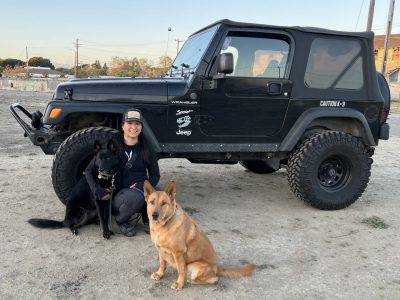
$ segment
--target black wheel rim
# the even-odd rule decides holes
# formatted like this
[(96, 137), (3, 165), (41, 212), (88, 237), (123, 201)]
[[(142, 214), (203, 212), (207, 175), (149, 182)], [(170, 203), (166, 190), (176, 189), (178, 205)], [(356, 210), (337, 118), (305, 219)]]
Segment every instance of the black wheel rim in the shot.
[(339, 156), (330, 156), (324, 160), (320, 165), (318, 169), (318, 179), (321, 186), (326, 190), (330, 191), (334, 191), (343, 188), (347, 183), (350, 177), (350, 165), (347, 159), (343, 157)]

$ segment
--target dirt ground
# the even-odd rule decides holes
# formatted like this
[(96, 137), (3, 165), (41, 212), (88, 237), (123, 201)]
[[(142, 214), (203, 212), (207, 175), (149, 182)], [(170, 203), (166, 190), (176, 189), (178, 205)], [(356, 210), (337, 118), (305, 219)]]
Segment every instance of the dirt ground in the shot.
[[(8, 111), (8, 105), (16, 100), (32, 111), (44, 108), (52, 94), (0, 91), (1, 138), (0, 144), (0, 230), (2, 240), (0, 246), (0, 299), (256, 299), (400, 299), (400, 203), (398, 194), (400, 185), (400, 164), (399, 159), (400, 137), (392, 135), (389, 141), (381, 141), (376, 150), (369, 186), (361, 198), (351, 206), (343, 210), (326, 212), (315, 209), (298, 200), (288, 187), (285, 169), (269, 175), (259, 175), (246, 171), (239, 165), (212, 165), (192, 164), (182, 159), (160, 160), (161, 186), (171, 179), (177, 180), (177, 199), (206, 233), (214, 245), (221, 264), (225, 266), (238, 266), (251, 261), (258, 266), (252, 277), (237, 279), (221, 278), (216, 286), (187, 286), (184, 290), (177, 292), (169, 289), (176, 277), (175, 269), (169, 268), (164, 278), (158, 282), (151, 280), (149, 275), (159, 267), (157, 251), (140, 223), (137, 236), (130, 238), (117, 234), (109, 240), (103, 239), (98, 226), (91, 225), (81, 229), (79, 236), (72, 236), (69, 230), (40, 230), (29, 225), (26, 221), (33, 217), (63, 219), (64, 207), (54, 193), (51, 182), (52, 157), (45, 155), (22, 136), (23, 131)], [(399, 121), (399, 113), (393, 113), (393, 120)]]

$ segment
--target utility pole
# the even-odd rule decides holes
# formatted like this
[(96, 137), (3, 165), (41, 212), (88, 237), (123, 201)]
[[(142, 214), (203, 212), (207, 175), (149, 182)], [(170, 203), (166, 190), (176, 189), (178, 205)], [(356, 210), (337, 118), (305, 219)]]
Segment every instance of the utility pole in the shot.
[(166, 48), (164, 58), (164, 68), (166, 71), (167, 67), (167, 63), (166, 59), (168, 51), (169, 40), (170, 38), (171, 27), (168, 27), (168, 34)]
[(392, 23), (394, 11), (395, 0), (390, 0), (390, 6), (388, 16), (388, 20), (384, 45), (384, 52), (381, 67), (381, 73), (386, 77), (385, 75), (386, 71), (387, 49), (391, 33)]
[(175, 39), (175, 40), (177, 43), (177, 55), (179, 51), (179, 46), (180, 42), (183, 42), (183, 40)]
[(78, 66), (79, 62), (78, 57), (79, 59), (78, 52), (79, 44), (78, 39), (76, 39), (76, 43), (72, 45), (76, 46), (75, 55), (75, 70), (74, 75), (75, 73), (75, 78), (78, 78)]
[(29, 64), (28, 53), (28, 49), (26, 45), (26, 77), (29, 78)]
[(367, 26), (367, 31), (371, 31), (372, 27), (374, 13), (375, 1), (376, 0), (370, 0), (369, 10)]

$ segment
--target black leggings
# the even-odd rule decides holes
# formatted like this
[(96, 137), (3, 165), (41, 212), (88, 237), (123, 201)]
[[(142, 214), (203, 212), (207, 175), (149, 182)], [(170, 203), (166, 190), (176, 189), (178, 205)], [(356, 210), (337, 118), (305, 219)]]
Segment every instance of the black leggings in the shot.
[(142, 215), (143, 222), (147, 223), (148, 221), (147, 213), (146, 208), (146, 203), (144, 199), (144, 194), (140, 189), (134, 188), (132, 189), (128, 188), (124, 188), (119, 191), (115, 196), (112, 203), (113, 213), (118, 224), (122, 224), (128, 222), (131, 216), (136, 213), (141, 213)]

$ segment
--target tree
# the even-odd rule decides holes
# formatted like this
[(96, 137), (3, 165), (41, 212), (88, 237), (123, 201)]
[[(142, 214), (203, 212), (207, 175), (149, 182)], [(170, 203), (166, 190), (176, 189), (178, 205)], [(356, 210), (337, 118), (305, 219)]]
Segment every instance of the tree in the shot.
[(78, 73), (80, 78), (97, 78), (101, 76), (106, 75), (106, 72), (104, 75), (104, 71), (102, 68), (98, 68), (93, 64), (91, 65), (85, 65), (81, 67)]
[(151, 77), (156, 77), (165, 76), (172, 63), (172, 59), (168, 56), (161, 56), (156, 66), (153, 66), (149, 68), (147, 77), (148, 76)]
[(171, 67), (172, 61), (172, 59), (168, 56), (161, 56), (159, 59), (158, 67), (161, 68), (163, 68), (167, 73), (167, 70)]
[(5, 66), (2, 72), (3, 75), (7, 77), (15, 77), (19, 76), (23, 77), (26, 76), (26, 71), (24, 67), (20, 65), (15, 65), (14, 67), (10, 67), (8, 64), (7, 66)]
[(149, 76), (148, 74), (151, 67), (148, 62), (147, 59), (141, 58), (139, 59), (138, 60), (138, 65), (140, 70), (139, 75), (140, 76), (145, 77)]
[(2, 60), (2, 65), (4, 68), (8, 66), (8, 67), (13, 68), (16, 66), (21, 66), (25, 65), (25, 61), (24, 63), (22, 60), (10, 58), (9, 58)]
[(147, 60), (148, 59), (143, 58), (139, 58), (135, 57), (131, 59), (127, 58), (113, 57), (109, 67), (104, 63), (102, 70), (104, 72), (99, 75), (107, 75), (121, 77), (159, 77), (165, 75), (172, 62), (171, 58), (167, 56), (163, 56), (159, 58), (160, 59), (156, 67)]
[(91, 66), (96, 68), (97, 69), (101, 69), (101, 65), (99, 61), (100, 60), (95, 60), (95, 61)]
[(140, 76), (140, 68), (139, 61), (136, 57), (132, 59), (125, 58), (113, 57), (110, 66), (109, 71), (109, 75), (113, 76), (124, 77), (135, 77)]
[(54, 65), (49, 61), (51, 60), (41, 57), (31, 57), (28, 62), (29, 66), (36, 67), (48, 67), (52, 69), (53, 70), (55, 69)]
[(74, 71), (73, 69), (63, 68), (56, 68), (56, 72), (57, 71), (61, 73), (61, 76), (70, 75), (74, 75)]

